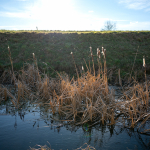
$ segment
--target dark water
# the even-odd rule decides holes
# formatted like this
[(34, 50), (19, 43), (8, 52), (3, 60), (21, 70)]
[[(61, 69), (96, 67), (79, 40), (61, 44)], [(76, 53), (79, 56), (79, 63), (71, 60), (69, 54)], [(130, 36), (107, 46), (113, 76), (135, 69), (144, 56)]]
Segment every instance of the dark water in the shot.
[[(37, 144), (41, 145), (45, 145), (45, 144), (55, 150), (69, 150), (76, 149), (80, 147), (85, 143), (86, 143), (96, 148), (96, 150), (135, 150), (144, 150), (150, 149), (150, 136), (141, 134), (135, 131), (137, 129), (132, 130), (125, 128), (120, 124), (113, 126), (103, 126), (99, 123), (91, 128), (87, 123), (83, 126), (77, 126), (63, 125), (63, 123), (55, 121), (52, 119), (48, 109), (46, 111), (45, 107), (36, 107), (36, 105), (31, 104), (33, 105), (27, 104), (21, 109), (17, 110), (11, 106), (11, 102), (6, 104), (1, 104), (0, 107), (0, 150), (25, 150), (29, 149)], [(54, 117), (59, 119), (59, 115)]]

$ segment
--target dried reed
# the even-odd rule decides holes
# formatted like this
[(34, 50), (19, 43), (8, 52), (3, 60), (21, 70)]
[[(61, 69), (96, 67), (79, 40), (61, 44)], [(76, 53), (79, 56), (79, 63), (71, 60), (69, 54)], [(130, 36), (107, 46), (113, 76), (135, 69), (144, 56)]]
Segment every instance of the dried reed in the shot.
[[(126, 116), (126, 119), (130, 120), (130, 127), (133, 128), (141, 121), (142, 121), (141, 125), (145, 123), (150, 117), (149, 112), (150, 107), (149, 94), (150, 86), (150, 82), (146, 80), (143, 84), (135, 82), (134, 86), (128, 88), (128, 90), (124, 90), (122, 98), (121, 96), (118, 101), (114, 97), (114, 92), (109, 90), (107, 78), (106, 53), (106, 49), (102, 48), (102, 52), (103, 58), (98, 47), (97, 52), (97, 57), (99, 68), (96, 74), (94, 66), (94, 56), (92, 51), (92, 47), (90, 47), (90, 51), (92, 59), (93, 67), (92, 72), (89, 64), (89, 68), (84, 59), (87, 69), (86, 73), (85, 70), (80, 77), (77, 69), (74, 59), (73, 53), (71, 53), (74, 63), (76, 69), (77, 77), (77, 81), (73, 78), (70, 80), (67, 75), (59, 74), (58, 72), (58, 78), (54, 79), (50, 78), (45, 74), (41, 73), (38, 68), (36, 59), (34, 54), (33, 57), (33, 64), (29, 64), (25, 65), (18, 76), (17, 81), (13, 69), (13, 65), (11, 57), (10, 48), (9, 51), (10, 59), (12, 68), (13, 80), (16, 86), (16, 95), (11, 94), (9, 90), (5, 87), (1, 87), (2, 91), (1, 94), (4, 100), (8, 100), (6, 99), (11, 96), (11, 100), (15, 107), (21, 107), (21, 102), (27, 99), (30, 100), (35, 100), (39, 103), (45, 103), (49, 105), (53, 114), (58, 113), (62, 116), (62, 120), (69, 120), (69, 122), (76, 125), (83, 124), (86, 122), (97, 122), (99, 121), (103, 124), (107, 123), (110, 125), (116, 124), (118, 116), (122, 115)], [(121, 84), (120, 70), (119, 73), (118, 71), (120, 86)], [(102, 60), (104, 65), (102, 66)]]

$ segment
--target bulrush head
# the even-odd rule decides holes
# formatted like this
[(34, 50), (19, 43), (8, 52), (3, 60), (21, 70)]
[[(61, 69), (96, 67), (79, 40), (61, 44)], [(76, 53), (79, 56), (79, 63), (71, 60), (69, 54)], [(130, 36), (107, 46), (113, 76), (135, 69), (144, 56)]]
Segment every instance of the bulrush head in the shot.
[(104, 49), (104, 58), (106, 58), (106, 49)]
[(104, 47), (102, 47), (102, 52), (101, 52), (103, 56), (104, 54)]
[(35, 59), (35, 54), (33, 53), (32, 53), (34, 61)]
[(82, 71), (84, 71), (84, 67), (82, 65)]
[(100, 60), (101, 57), (99, 48), (97, 48), (97, 55), (99, 58)]
[(9, 57), (11, 57), (10, 47), (8, 46)]
[(146, 66), (145, 61), (145, 56), (143, 56), (143, 67), (145, 67)]
[(9, 46), (8, 45), (8, 50), (10, 50)]
[(105, 50), (103, 46), (102, 48), (102, 52), (101, 52), (104, 57), (105, 60), (106, 57), (106, 48)]
[(93, 56), (92, 49), (91, 45), (89, 48), (90, 48), (91, 56)]

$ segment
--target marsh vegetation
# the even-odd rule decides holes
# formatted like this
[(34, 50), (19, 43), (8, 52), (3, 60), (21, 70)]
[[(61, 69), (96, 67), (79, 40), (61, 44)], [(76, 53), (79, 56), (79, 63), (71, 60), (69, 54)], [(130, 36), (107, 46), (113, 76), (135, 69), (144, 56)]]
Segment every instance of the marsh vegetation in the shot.
[[(10, 79), (11, 83), (14, 84), (14, 93), (12, 93), (3, 85), (1, 85), (1, 101), (10, 98), (10, 99), (16, 108), (21, 107), (22, 103), (28, 100), (33, 101), (40, 104), (38, 105), (46, 104), (50, 106), (50, 109), (53, 114), (57, 113), (62, 117), (61, 121), (66, 121), (72, 124), (78, 125), (83, 124), (90, 121), (94, 124), (98, 122), (106, 123), (111, 125), (115, 124), (120, 116), (122, 117), (122, 122), (126, 127), (133, 128), (142, 120), (140, 127), (148, 120), (150, 116), (149, 111), (149, 93), (150, 83), (147, 79), (145, 73), (145, 82), (140, 84), (136, 81), (133, 82), (132, 85), (124, 88), (122, 87), (122, 94), (117, 100), (115, 97), (114, 91), (112, 88), (110, 91), (108, 84), (107, 70), (106, 61), (106, 50), (102, 47), (101, 51), (98, 47), (97, 51), (98, 71), (95, 71), (93, 54), (92, 47), (90, 47), (90, 53), (92, 61), (92, 68), (89, 61), (89, 67), (86, 63), (87, 72), (83, 68), (80, 76), (74, 60), (74, 57), (72, 51), (71, 53), (75, 66), (76, 70), (77, 78), (69, 79), (68, 74), (61, 74), (57, 72), (58, 77), (54, 79), (47, 76), (49, 75), (40, 72), (38, 68), (37, 62), (34, 52), (33, 55), (33, 63), (25, 65), (19, 72), (15, 73), (13, 69), (13, 64), (11, 56), (10, 48), (8, 47), (9, 54), (11, 65), (11, 71), (6, 74), (5, 71), (2, 76), (4, 80), (7, 75)], [(143, 132), (150, 132), (147, 129)], [(130, 120), (127, 125), (126, 120)]]
[[(134, 55), (133, 65), (130, 64), (131, 68), (129, 75), (125, 79), (123, 84), (120, 69), (117, 72), (117, 78), (114, 78), (112, 69), (107, 66), (107, 59), (109, 65), (110, 61), (109, 49), (107, 55), (105, 47), (95, 49), (93, 50), (90, 46), (90, 52), (88, 52), (88, 59), (84, 58), (81, 66), (79, 68), (79, 57), (77, 60), (78, 54), (75, 50), (68, 52), (70, 59), (64, 55), (63, 58), (69, 60), (67, 67), (72, 64), (74, 68), (74, 76), (71, 76), (66, 73), (68, 71), (62, 72), (58, 71), (53, 68), (49, 68), (48, 64), (44, 62), (45, 66), (45, 69), (41, 69), (38, 65), (36, 54), (32, 53), (32, 59), (31, 57), (29, 63), (23, 63), (22, 68), (19, 70), (15, 71), (14, 62), (9, 46), (8, 50), (10, 65), (10, 70), (5, 70), (1, 76), (1, 82), (4, 84), (0, 84), (0, 102), (6, 101), (10, 100), (16, 109), (20, 108), (29, 101), (37, 104), (40, 106), (47, 106), (52, 115), (51, 118), (56, 121), (62, 121), (64, 125), (68, 124), (72, 126), (83, 126), (87, 123), (90, 123), (90, 127), (99, 124), (112, 126), (118, 123), (122, 124), (126, 128), (132, 129), (136, 128), (139, 133), (149, 135), (150, 129), (145, 125), (150, 123), (150, 85), (149, 76), (148, 76), (144, 57), (139, 62), (143, 61), (143, 65), (142, 76), (136, 74), (134, 70), (136, 67), (138, 49)], [(116, 99), (115, 93), (115, 89), (109, 87), (108, 81), (111, 81), (116, 80), (113, 83), (117, 82), (122, 93)], [(13, 88), (10, 89), (5, 86), (5, 83), (13, 84)], [(51, 76), (50, 69), (55, 74), (55, 78)], [(143, 82), (138, 82), (139, 77), (142, 77)], [(55, 37), (58, 34), (53, 33)], [(58, 115), (60, 118), (54, 117)], [(40, 58), (41, 55), (37, 54)], [(56, 61), (52, 62), (56, 64)]]

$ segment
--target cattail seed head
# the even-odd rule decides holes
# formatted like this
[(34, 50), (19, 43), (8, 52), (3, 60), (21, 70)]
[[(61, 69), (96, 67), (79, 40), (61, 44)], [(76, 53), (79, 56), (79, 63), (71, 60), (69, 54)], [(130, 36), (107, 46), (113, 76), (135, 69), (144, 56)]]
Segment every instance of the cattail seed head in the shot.
[(84, 67), (82, 65), (82, 71), (84, 71)]
[(35, 59), (35, 55), (36, 54), (32, 53), (33, 55), (33, 59)]
[(102, 46), (102, 52), (101, 52), (104, 57), (104, 48)]
[(97, 48), (97, 55), (99, 58), (100, 60), (101, 57), (99, 48)]
[(89, 49), (90, 47), (90, 51), (92, 51), (92, 47), (90, 45)]
[(98, 57), (99, 48), (97, 48), (97, 55)]
[(102, 48), (102, 52), (101, 52), (104, 57), (105, 59), (106, 57), (106, 48), (105, 50), (103, 46)]
[(106, 58), (106, 49), (104, 49), (104, 58)]
[(143, 67), (145, 67), (146, 66), (145, 61), (145, 56), (143, 56)]
[(91, 45), (89, 48), (90, 48), (91, 56), (93, 56), (92, 49)]
[(10, 47), (8, 45), (9, 56), (11, 56)]

